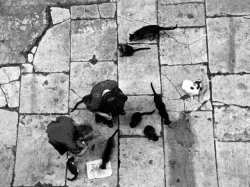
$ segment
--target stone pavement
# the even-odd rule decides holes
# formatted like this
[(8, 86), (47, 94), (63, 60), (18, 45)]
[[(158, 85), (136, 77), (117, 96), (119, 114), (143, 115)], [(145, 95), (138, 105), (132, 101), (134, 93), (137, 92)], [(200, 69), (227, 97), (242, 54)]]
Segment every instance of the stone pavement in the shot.
[[(48, 184), (45, 186), (98, 187), (250, 187), (250, 181), (250, 143), (250, 31), (250, 0), (137, 0), (0, 0), (0, 155), (0, 187), (42, 186), (38, 184)], [(71, 182), (64, 177), (71, 175), (66, 171), (65, 163), (67, 155), (60, 156), (49, 143), (45, 132), (47, 124), (58, 115), (68, 115), (80, 124), (89, 122), (100, 136), (94, 140), (85, 155), (76, 161), (80, 171), (78, 180)], [(70, 114), (70, 110), (97, 82), (108, 79), (117, 80), (121, 89), (129, 97), (125, 107), (127, 114), (115, 119), (115, 124), (112, 129), (102, 124), (95, 124), (93, 114), (82, 105), (74, 112)], [(179, 26), (176, 30), (162, 32), (157, 40), (145, 40), (130, 43), (135, 47), (150, 46), (150, 50), (137, 52), (131, 57), (119, 57), (116, 44), (128, 42), (128, 34), (148, 24), (156, 24), (162, 26)], [(86, 162), (100, 158), (107, 139), (119, 127), (121, 136), (116, 137), (117, 144), (112, 159), (112, 176), (104, 179), (88, 180), (86, 173)], [(165, 127), (157, 113), (144, 117), (140, 125), (135, 129), (129, 128), (128, 123), (133, 112), (155, 110), (150, 82), (153, 82), (156, 91), (162, 94), (174, 128)], [(184, 79), (197, 80), (202, 79), (203, 89), (199, 97), (192, 99), (184, 97), (185, 93), (181, 88), (181, 84)], [(143, 130), (146, 125), (153, 125), (160, 138), (157, 142), (148, 141), (143, 135)]]

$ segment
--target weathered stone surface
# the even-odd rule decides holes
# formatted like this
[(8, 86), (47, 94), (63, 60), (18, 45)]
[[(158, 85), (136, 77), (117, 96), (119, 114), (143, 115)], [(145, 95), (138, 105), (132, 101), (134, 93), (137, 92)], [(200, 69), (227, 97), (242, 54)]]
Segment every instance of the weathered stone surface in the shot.
[(156, 142), (150, 141), (145, 138), (120, 138), (120, 168), (119, 173), (120, 177), (119, 182), (120, 186), (127, 187), (150, 187), (148, 186), (160, 187), (164, 186), (164, 169), (163, 150), (163, 143), (161, 138)]
[(11, 2), (12, 6), (0, 6), (0, 48), (0, 64), (17, 64), (24, 63), (26, 60), (20, 51), (24, 51), (25, 47), (33, 42), (33, 40), (40, 34), (42, 29), (45, 27), (46, 23), (45, 19), (44, 7), (43, 5), (39, 6), (19, 6), (21, 1)]
[(159, 4), (158, 16), (159, 18), (159, 25), (162, 26), (173, 26), (177, 24), (179, 25), (177, 26), (205, 26), (205, 21), (204, 4), (200, 3), (189, 3), (187, 4), (167, 5)]
[(0, 118), (1, 116), (0, 131), (0, 171), (1, 175), (0, 176), (0, 186), (3, 187), (11, 187), (11, 183), (13, 175), (14, 163), (15, 156), (14, 154), (16, 146), (17, 131), (18, 119), (18, 113), (16, 112), (9, 111), (0, 109)]
[(231, 18), (219, 18), (207, 19), (208, 31), (208, 42), (210, 65), (210, 69), (212, 73), (223, 72), (228, 72), (232, 73), (241, 72), (250, 72), (249, 60), (250, 56), (250, 48), (248, 47), (250, 44), (250, 38), (248, 37), (250, 28), (250, 19), (235, 17), (236, 18), (229, 17)]
[(33, 62), (33, 54), (29, 53), (28, 56), (28, 61), (29, 63)]
[(148, 50), (144, 50), (136, 52), (135, 52), (133, 56), (129, 57), (119, 57), (118, 73), (119, 75), (119, 86), (124, 93), (127, 94), (153, 94), (150, 84), (152, 82), (156, 91), (159, 93), (160, 91), (160, 81), (159, 68), (158, 57), (157, 46), (155, 45), (137, 45), (132, 47), (135, 47), (133, 48), (145, 47), (149, 47), (152, 49)]
[(250, 139), (250, 120), (249, 109), (240, 108), (235, 106), (229, 106), (227, 107), (215, 107), (215, 111), (214, 115), (215, 119), (215, 134), (217, 139), (224, 141), (238, 141), (240, 140), (245, 141), (249, 141)]
[(8, 107), (18, 107), (19, 105), (19, 97), (20, 83), (19, 81), (15, 81), (8, 84), (5, 84), (1, 85), (2, 91), (3, 91), (7, 101), (8, 105)]
[(33, 72), (33, 65), (31, 64), (22, 64), (21, 69), (21, 73), (29, 73)]
[(2, 89), (1, 84), (0, 86), (0, 107), (3, 107), (7, 105), (7, 100), (5, 94)]
[(22, 75), (21, 84), (22, 86), (20, 96), (20, 112), (23, 113), (64, 113), (68, 112), (68, 98), (69, 76), (62, 73), (54, 73), (49, 75), (35, 74), (28, 74)]
[(14, 148), (12, 147), (16, 145), (16, 137), (18, 118), (18, 113), (16, 112), (9, 111), (0, 109), (0, 114), (1, 118), (0, 129), (1, 129), (0, 134), (1, 144), (8, 148)]
[(56, 7), (52, 7), (50, 8), (51, 10), (51, 15), (53, 24), (57, 24), (66, 20), (70, 19), (70, 14), (69, 9)]
[(118, 162), (118, 135), (115, 136), (115, 147), (111, 159), (112, 176), (106, 178), (100, 179), (89, 180), (87, 176), (86, 167), (86, 162), (101, 159), (102, 153), (106, 146), (106, 143), (108, 139), (114, 132), (118, 127), (117, 119), (114, 120), (114, 127), (112, 128), (107, 127), (107, 125), (101, 123), (97, 124), (95, 122), (94, 114), (86, 110), (77, 110), (71, 113), (71, 117), (75, 120), (77, 124), (89, 124), (93, 127), (96, 137), (89, 143), (89, 147), (82, 157), (78, 157), (75, 161), (76, 165), (80, 170), (77, 180), (72, 182), (67, 181), (67, 185), (71, 187), (82, 187), (83, 183), (87, 187), (94, 187), (98, 186), (113, 187), (117, 185), (118, 181), (117, 182)]
[(11, 149), (7, 149), (4, 145), (0, 144), (0, 173), (1, 171), (0, 180), (0, 186), (5, 187), (11, 187), (11, 183), (13, 175), (14, 165), (15, 160), (14, 157), (13, 150)]
[(62, 156), (57, 152), (52, 145), (48, 143), (48, 139), (46, 131), (47, 125), (53, 120), (55, 120), (56, 116), (27, 115), (21, 115), (19, 121), (18, 137), (16, 158), (15, 175), (14, 186), (32, 186), (39, 182), (44, 183), (49, 183), (55, 186), (60, 186), (64, 185), (65, 181), (65, 165), (66, 155)]
[[(130, 135), (139, 135), (144, 136), (143, 129), (144, 131), (145, 126), (150, 125), (154, 127), (158, 136), (159, 135), (161, 134), (161, 118), (158, 113), (158, 111), (155, 107), (153, 96), (129, 96), (127, 101), (125, 104), (124, 110), (126, 111), (126, 115), (122, 116), (119, 117), (120, 121), (120, 128), (121, 134)], [(131, 128), (129, 125), (133, 113), (138, 112), (145, 112), (154, 111), (152, 110), (157, 110), (151, 115), (146, 115), (142, 117), (142, 121), (140, 122), (136, 128)]]
[(225, 76), (218, 76), (212, 77), (212, 83), (213, 93), (212, 91), (213, 102), (216, 101), (228, 104), (234, 104), (244, 106), (250, 106), (250, 102), (245, 102), (250, 100), (250, 75), (229, 75)]
[(115, 18), (116, 8), (116, 4), (114, 3), (106, 3), (98, 5), (100, 13), (101, 18)]
[[(207, 74), (207, 67), (203, 65), (194, 65), (190, 66), (165, 66), (161, 67), (162, 79), (163, 101), (165, 102), (167, 110), (174, 111), (183, 111), (204, 110), (210, 110), (212, 109), (210, 101), (210, 93), (209, 82)], [(187, 93), (181, 88), (182, 82), (186, 79), (193, 81), (200, 79), (202, 80), (202, 90), (198, 97), (194, 95), (194, 99), (189, 98), (185, 99), (180, 99)]]
[(249, 15), (250, 13), (250, 5), (248, 0), (243, 0), (239, 1), (235, 0), (227, 1), (229, 0), (219, 0), (221, 1), (213, 0), (207, 0), (206, 2), (207, 14), (208, 16), (221, 15), (229, 14), (232, 15)]
[(107, 60), (115, 60), (117, 59), (116, 55), (117, 51), (117, 33), (116, 28), (117, 26), (115, 21), (107, 19), (103, 20), (100, 19), (96, 20), (84, 20), (72, 21), (71, 26), (72, 24), (71, 49), (71, 61), (88, 61), (93, 58), (93, 54), (98, 61)]
[(87, 19), (91, 18), (92, 19), (96, 18), (100, 18), (99, 12), (98, 9), (98, 5), (94, 4), (96, 5), (89, 5), (73, 6), (71, 8), (71, 19)]
[(44, 36), (39, 44), (34, 60), (33, 64), (34, 64), (35, 71), (40, 72), (58, 72), (67, 71), (69, 70), (70, 50), (70, 39), (69, 35), (70, 27), (70, 21), (66, 21), (53, 27), (46, 32), (45, 36)]
[(217, 157), (218, 171), (219, 186), (222, 187), (247, 187), (250, 185), (249, 178), (250, 158), (249, 154), (250, 150), (250, 145), (249, 143), (237, 142), (238, 143), (230, 142), (216, 142)]
[[(212, 112), (202, 112), (193, 112), (188, 115), (187, 116), (179, 113), (174, 113), (172, 120), (178, 116), (179, 116), (179, 119), (171, 124), (172, 128), (165, 128), (165, 148), (166, 180), (166, 186), (174, 186), (178, 187), (189, 186), (207, 186), (213, 187), (217, 186), (215, 158), (214, 147), (213, 128), (212, 117)], [(172, 114), (170, 112), (170, 117)]]
[(0, 68), (0, 75), (1, 79), (0, 80), (0, 84), (10, 83), (8, 82), (13, 81), (19, 79), (20, 75), (20, 68), (18, 67), (4, 67)]
[[(108, 80), (108, 79), (117, 81), (117, 65), (112, 62), (98, 62), (97, 64), (93, 65), (89, 62), (72, 62), (71, 65), (70, 82), (71, 80), (70, 87), (70, 107), (73, 108), (76, 103), (82, 99), (82, 97), (90, 93), (92, 89), (97, 83), (101, 81)], [(80, 108), (85, 108), (85, 104), (82, 104), (77, 107)]]
[(37, 48), (37, 46), (35, 46), (31, 49), (31, 53), (35, 54), (34, 53), (36, 52)]
[(204, 62), (207, 62), (206, 38), (206, 33), (204, 28), (195, 28), (193, 29), (177, 29), (172, 31), (168, 31), (168, 34), (162, 34), (160, 38), (160, 50), (161, 64), (175, 65), (176, 64), (192, 64)]
[[(148, 25), (156, 25), (157, 23), (156, 10), (156, 2), (153, 0), (136, 1), (132, 0), (128, 0), (124, 1), (118, 1), (117, 4), (117, 20), (119, 25), (118, 30), (119, 43), (125, 43), (129, 42), (129, 34), (131, 34), (142, 27)], [(140, 42), (149, 42), (151, 43), (156, 41), (154, 41), (144, 40), (140, 40)]]
[(204, 2), (204, 0), (159, 0), (159, 4), (177, 4), (182, 3), (197, 2)]

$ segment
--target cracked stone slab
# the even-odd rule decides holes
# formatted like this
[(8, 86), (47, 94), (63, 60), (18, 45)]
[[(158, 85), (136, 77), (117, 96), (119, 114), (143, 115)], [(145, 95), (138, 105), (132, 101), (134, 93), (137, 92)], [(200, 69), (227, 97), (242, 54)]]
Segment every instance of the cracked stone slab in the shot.
[(204, 2), (204, 0), (159, 0), (158, 3), (161, 4), (179, 4), (183, 3), (198, 2)]
[[(156, 8), (156, 2), (153, 0), (136, 1), (130, 0), (126, 0), (128, 1), (118, 1), (117, 4), (117, 21), (119, 26), (118, 29), (118, 34), (119, 42), (121, 43), (125, 43), (129, 42), (129, 34), (131, 34), (142, 27), (148, 25), (157, 25)], [(145, 42), (150, 43), (155, 42), (157, 41), (143, 40), (138, 41), (141, 42)]]
[(5, 84), (1, 85), (1, 87), (7, 101), (8, 107), (12, 108), (13, 107), (18, 107), (19, 105), (19, 95), (20, 85), (20, 81), (15, 81), (8, 84)]
[[(108, 139), (115, 131), (118, 127), (118, 122), (117, 118), (113, 120), (114, 124), (114, 128), (110, 128), (106, 125), (102, 123), (95, 124), (95, 118), (93, 113), (87, 110), (76, 110), (70, 115), (77, 124), (88, 124), (92, 126), (94, 130), (95, 138), (89, 142), (89, 147), (82, 157), (76, 158), (75, 163), (78, 168), (79, 168), (80, 172), (76, 181), (67, 181), (67, 185), (71, 187), (82, 187), (83, 183), (87, 187), (94, 187), (98, 186), (113, 187), (117, 185), (118, 181), (117, 182), (118, 162), (118, 136), (116, 133), (115, 140), (115, 147), (111, 158), (111, 162), (112, 174), (110, 177), (100, 179), (88, 180), (87, 173), (86, 162), (101, 159), (102, 153), (106, 146), (106, 143)], [(67, 177), (71, 177), (68, 173)]]
[(100, 17), (103, 18), (115, 18), (116, 10), (116, 4), (114, 3), (106, 3), (98, 5), (100, 13)]
[(225, 73), (250, 72), (249, 60), (250, 56), (250, 50), (248, 46), (250, 45), (249, 31), (250, 29), (250, 19), (248, 19), (237, 17), (233, 18), (231, 17), (229, 18), (219, 18), (207, 19), (208, 31), (208, 40), (209, 56), (210, 64), (209, 66), (212, 73), (222, 72)]
[(192, 112), (185, 117), (179, 112), (175, 112), (170, 114), (175, 120), (171, 125), (175, 128), (165, 128), (165, 150), (166, 180), (166, 186), (203, 186), (212, 187), (217, 186), (217, 181), (215, 160), (214, 143), (213, 131), (212, 112), (206, 111), (200, 111), (198, 112)]
[(70, 51), (70, 35), (69, 37), (70, 29), (70, 21), (66, 21), (62, 23), (57, 25), (56, 25), (48, 30), (40, 42), (33, 62), (35, 71), (38, 72), (56, 72), (69, 71)]
[(57, 24), (67, 20), (70, 19), (70, 13), (69, 9), (56, 7), (52, 7), (50, 8), (51, 12), (51, 15), (53, 24)]
[(248, 0), (235, 1), (219, 0), (221, 1), (213, 0), (207, 0), (206, 3), (207, 12), (207, 16), (223, 15), (227, 14), (234, 15), (249, 15), (250, 13), (250, 5)]
[(7, 104), (7, 99), (5, 95), (5, 91), (4, 93), (0, 84), (0, 107), (5, 107), (8, 103)]
[(15, 159), (14, 151), (11, 149), (7, 149), (4, 145), (0, 144), (0, 159), (1, 163), (0, 172), (1, 172), (0, 179), (0, 186), (7, 187), (11, 187), (11, 185), (13, 174)]
[(164, 186), (164, 171), (163, 148), (163, 142), (161, 138), (156, 142), (150, 141), (145, 138), (120, 138), (120, 159), (119, 182), (120, 186), (124, 186), (137, 187), (137, 186), (144, 187), (152, 186), (156, 187), (160, 187)]
[(16, 144), (16, 136), (18, 120), (18, 113), (13, 111), (9, 111), (1, 109), (0, 110), (0, 114), (1, 118), (0, 129), (1, 129), (0, 134), (1, 145), (5, 146), (7, 148), (13, 148)]
[[(108, 80), (108, 79), (117, 81), (117, 65), (112, 62), (98, 62), (98, 63), (94, 65), (88, 62), (72, 62), (71, 65), (70, 82), (70, 108), (73, 108), (76, 103), (82, 99), (85, 95), (90, 94), (90, 93), (92, 89), (97, 83), (101, 81)], [(77, 107), (80, 108), (86, 108), (85, 104), (82, 104)]]
[(1, 79), (0, 80), (0, 84), (5, 84), (15, 80), (19, 79), (20, 75), (20, 67), (3, 67), (1, 68), (0, 69), (0, 75)]
[(230, 106), (226, 107), (222, 106), (218, 107), (219, 106), (215, 106), (215, 111), (214, 115), (215, 121), (215, 137), (221, 141), (249, 141), (250, 139), (250, 120), (249, 109), (242, 108), (234, 106)]
[(98, 7), (99, 6), (95, 4), (93, 5), (89, 5), (73, 6), (71, 8), (71, 19), (95, 19), (100, 18)]
[(194, 64), (203, 62), (207, 62), (206, 36), (206, 32), (204, 28), (195, 28), (193, 29), (177, 29), (170, 31), (169, 30), (167, 34), (162, 34), (160, 38), (160, 50), (161, 64), (175, 65), (178, 64)]
[[(183, 111), (204, 110), (212, 110), (210, 99), (210, 93), (209, 82), (207, 74), (207, 66), (198, 64), (200, 65), (171, 66), (161, 66), (162, 79), (163, 101), (165, 102), (167, 110), (174, 111)], [(181, 87), (182, 83), (185, 79), (190, 80), (194, 82), (198, 79), (202, 79), (202, 90), (198, 96), (194, 96), (194, 99), (189, 98), (185, 99), (181, 99), (186, 93)]]
[[(0, 25), (0, 40), (2, 40), (0, 43), (0, 64), (20, 64), (26, 61), (25, 57), (21, 53), (27, 45), (31, 45), (34, 40), (41, 32), (41, 30), (45, 28), (46, 22), (45, 17), (44, 6), (19, 6), (19, 3), (18, 6), (1, 6)], [(18, 2), (13, 2), (13, 5)]]
[(250, 185), (249, 178), (250, 158), (249, 154), (250, 150), (250, 145), (249, 143), (239, 142), (216, 142), (217, 157), (218, 171), (219, 186), (225, 187), (224, 186), (230, 187), (241, 186), (242, 186), (246, 187)]
[(168, 5), (160, 4), (159, 3), (158, 10), (159, 25), (164, 26), (174, 26), (174, 25), (178, 24), (178, 26), (205, 26), (205, 15), (204, 10), (205, 12), (204, 4), (200, 3), (189, 3), (187, 4)]
[(227, 104), (233, 104), (243, 106), (250, 106), (249, 102), (245, 102), (250, 100), (250, 75), (229, 75), (225, 76), (218, 76), (212, 77), (212, 86), (213, 90), (212, 94), (213, 102), (221, 102)]
[(56, 116), (30, 115), (21, 115), (19, 121), (18, 137), (16, 159), (15, 175), (14, 186), (32, 186), (39, 182), (44, 183), (49, 183), (53, 185), (60, 186), (64, 185), (65, 181), (66, 161), (66, 154), (62, 156), (54, 148), (48, 141), (47, 132), (46, 134), (47, 125), (53, 120), (55, 120)]
[[(161, 134), (161, 118), (158, 113), (158, 111), (155, 107), (153, 96), (128, 96), (128, 100), (125, 104), (124, 110), (126, 111), (126, 115), (122, 116), (119, 117), (120, 123), (120, 130), (122, 135), (138, 135), (145, 136), (143, 132), (145, 126), (150, 125), (154, 127), (158, 136), (159, 135)], [(142, 116), (142, 120), (138, 125), (136, 128), (131, 128), (129, 125), (133, 113), (138, 112), (150, 112), (154, 110), (156, 110), (153, 115), (148, 115)]]
[(69, 80), (69, 76), (65, 74), (61, 73), (53, 73), (48, 75), (38, 74), (26, 74), (22, 75), (21, 83), (22, 87), (21, 86), (20, 101), (20, 113), (64, 113), (68, 112), (68, 96)]
[(71, 34), (72, 32), (71, 41), (71, 61), (88, 61), (93, 58), (93, 54), (98, 61), (107, 60), (111, 60), (116, 61), (117, 57), (117, 25), (115, 20), (107, 19), (97, 19), (95, 20), (77, 20), (71, 22), (72, 27), (71, 28)]
[(142, 44), (144, 45), (140, 45), (132, 46), (135, 48), (148, 47), (152, 48), (148, 50), (142, 50), (134, 53), (134, 55), (130, 57), (119, 57), (118, 61), (119, 61), (118, 69), (119, 79), (119, 86), (125, 94), (131, 95), (132, 94), (153, 94), (150, 84), (152, 82), (156, 91), (160, 94), (160, 77), (159, 72), (158, 53), (157, 46), (155, 45), (150, 45)]

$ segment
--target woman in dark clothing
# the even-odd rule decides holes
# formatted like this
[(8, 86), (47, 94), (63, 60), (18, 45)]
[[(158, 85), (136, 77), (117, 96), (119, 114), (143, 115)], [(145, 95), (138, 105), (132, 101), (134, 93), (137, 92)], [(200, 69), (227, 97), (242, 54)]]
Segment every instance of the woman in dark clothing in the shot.
[(49, 142), (59, 153), (61, 155), (68, 151), (78, 156), (82, 156), (87, 149), (88, 146), (84, 146), (80, 141), (87, 141), (92, 139), (93, 137), (93, 129), (91, 126), (87, 125), (81, 125), (77, 126), (73, 124), (75, 123), (71, 118), (64, 116), (60, 116), (56, 118), (56, 121), (52, 121), (47, 127), (46, 133), (48, 134)]
[(114, 127), (113, 126), (112, 118), (120, 114), (125, 115), (124, 107), (125, 103), (126, 102), (128, 97), (124, 95), (120, 89), (119, 90), (118, 84), (116, 81), (112, 80), (106, 80), (100, 82), (93, 87), (90, 94), (83, 97), (82, 102), (84, 102), (88, 110), (89, 110), (95, 113), (95, 119), (96, 123), (98, 123), (102, 122), (110, 127)]

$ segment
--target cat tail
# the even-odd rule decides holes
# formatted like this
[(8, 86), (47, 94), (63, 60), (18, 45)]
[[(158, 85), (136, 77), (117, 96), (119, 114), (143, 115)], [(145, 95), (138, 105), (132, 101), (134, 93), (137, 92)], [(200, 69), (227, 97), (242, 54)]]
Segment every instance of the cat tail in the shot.
[(153, 91), (154, 94), (158, 94), (155, 92), (155, 90), (153, 86), (152, 81), (151, 83), (151, 87)]
[(175, 26), (171, 27), (172, 26), (168, 27), (160, 27), (160, 30), (173, 30), (177, 28), (177, 23)]
[(140, 114), (142, 115), (150, 115), (154, 113), (156, 111), (154, 110), (150, 112), (144, 112)]
[(117, 129), (110, 138), (113, 138), (115, 135), (119, 130)]
[(89, 95), (87, 95), (83, 97), (81, 101), (80, 99), (79, 103), (78, 101), (72, 110), (70, 111), (72, 112), (77, 109), (78, 105), (81, 105), (79, 104), (84, 103), (86, 105), (90, 102), (91, 98), (90, 97), (92, 96)]
[(70, 111), (72, 112), (76, 110), (78, 106), (79, 105), (84, 102), (83, 99), (78, 102), (76, 104), (72, 110)]
[(136, 48), (138, 49), (134, 49), (134, 52), (142, 50), (148, 50), (152, 48)]
[(72, 181), (76, 179), (77, 177), (77, 175), (74, 176), (74, 177), (70, 179), (71, 178), (66, 178), (70, 181)]

